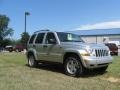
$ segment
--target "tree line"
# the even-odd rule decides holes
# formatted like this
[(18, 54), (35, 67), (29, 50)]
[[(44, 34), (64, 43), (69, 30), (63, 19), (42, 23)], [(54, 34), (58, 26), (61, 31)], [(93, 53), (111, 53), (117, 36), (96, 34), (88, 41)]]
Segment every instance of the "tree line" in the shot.
[(14, 33), (14, 29), (10, 28), (9, 25), (10, 20), (9, 17), (5, 16), (7, 15), (1, 15), (0, 13), (0, 47), (4, 47), (8, 45), (14, 45), (12, 46), (19, 44), (24, 45), (22, 46), (26, 46), (28, 40), (30, 36), (28, 32), (24, 32), (21, 34), (21, 38), (18, 40), (14, 40), (10, 38)]

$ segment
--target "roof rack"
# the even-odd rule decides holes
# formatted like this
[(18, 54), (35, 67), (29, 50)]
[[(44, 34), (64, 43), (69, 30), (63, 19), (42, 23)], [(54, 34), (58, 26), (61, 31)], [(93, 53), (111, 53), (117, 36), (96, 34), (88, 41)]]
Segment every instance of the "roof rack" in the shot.
[(37, 33), (43, 31), (51, 31), (48, 29), (44, 30), (35, 31), (34, 33)]

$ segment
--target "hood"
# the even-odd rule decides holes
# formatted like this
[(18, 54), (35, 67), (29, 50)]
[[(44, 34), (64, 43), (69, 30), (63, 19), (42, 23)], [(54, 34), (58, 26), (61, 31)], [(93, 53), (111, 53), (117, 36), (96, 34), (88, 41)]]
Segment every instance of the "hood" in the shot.
[(104, 49), (108, 48), (103, 44), (90, 43), (77, 42), (61, 42), (61, 44), (66, 45), (76, 46), (88, 48), (106, 48)]

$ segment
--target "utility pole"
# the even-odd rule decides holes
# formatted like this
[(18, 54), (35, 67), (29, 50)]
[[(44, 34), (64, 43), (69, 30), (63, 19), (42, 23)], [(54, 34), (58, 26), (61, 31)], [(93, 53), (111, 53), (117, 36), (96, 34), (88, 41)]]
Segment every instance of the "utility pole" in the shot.
[(25, 31), (24, 31), (26, 34), (26, 17), (31, 14), (29, 12), (25, 12)]
[[(27, 34), (26, 27), (27, 24), (26, 23), (27, 19), (26, 21), (28, 15), (29, 17), (30, 13), (29, 12), (25, 12), (25, 29), (24, 29), (25, 41), (26, 41), (27, 36), (25, 35)], [(27, 42), (25, 42), (25, 48), (27, 49)]]

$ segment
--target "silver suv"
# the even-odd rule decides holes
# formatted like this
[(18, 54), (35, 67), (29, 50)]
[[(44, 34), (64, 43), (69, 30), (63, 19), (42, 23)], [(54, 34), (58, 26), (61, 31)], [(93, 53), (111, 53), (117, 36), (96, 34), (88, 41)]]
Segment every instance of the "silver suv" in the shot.
[(97, 68), (100, 72), (104, 72), (107, 68), (108, 66), (112, 61), (112, 57), (111, 57), (109, 49), (105, 45), (101, 44), (88, 44), (83, 41), (80, 37), (80, 36), (70, 33), (64, 32), (58, 32), (46, 30), (42, 30), (34, 33), (30, 38), (28, 42), (27, 49), (28, 49), (27, 51), (28, 65), (32, 67), (35, 67), (39, 62), (43, 63), (44, 62), (54, 62), (63, 64), (64, 68), (66, 74), (72, 76), (79, 76), (83, 75), (84, 72), (88, 69), (95, 69)]

